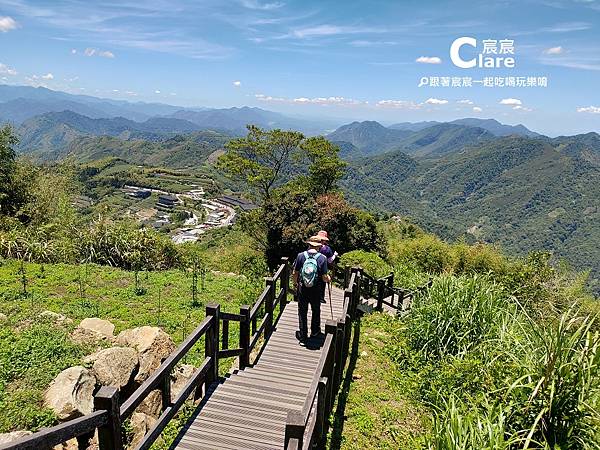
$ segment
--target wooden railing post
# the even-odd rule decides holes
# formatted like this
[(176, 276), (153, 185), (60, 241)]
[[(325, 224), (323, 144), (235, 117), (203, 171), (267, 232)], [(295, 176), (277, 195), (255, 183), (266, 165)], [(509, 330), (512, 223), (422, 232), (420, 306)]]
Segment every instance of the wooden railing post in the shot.
[(218, 376), (219, 363), (218, 359), (219, 343), (220, 305), (218, 304), (208, 304), (206, 307), (206, 316), (212, 316), (213, 319), (210, 327), (207, 331), (205, 337), (205, 357), (211, 357), (212, 361), (211, 369), (206, 373), (206, 385), (209, 386), (214, 382), (218, 380)]
[(269, 289), (268, 294), (265, 299), (265, 317), (266, 323), (265, 327), (264, 336), (265, 342), (269, 338), (272, 333), (273, 327), (273, 319), (274, 305), (276, 294), (275, 290), (276, 286), (276, 283), (273, 277), (268, 277), (266, 280), (266, 285)]
[(281, 281), (281, 286), (284, 292), (284, 294), (281, 300), (280, 307), (280, 311), (283, 311), (287, 302), (289, 290), (290, 282), (290, 266), (288, 257), (281, 257), (281, 264), (284, 264), (285, 267), (282, 274)]
[(240, 327), (239, 346), (242, 350), (240, 355), (238, 364), (240, 370), (245, 368), (249, 365), (250, 330), (250, 311), (251, 307), (247, 305), (242, 305), (240, 308), (240, 313), (244, 318), (240, 323)]
[(335, 371), (335, 375), (331, 381), (333, 385), (334, 396), (338, 391), (341, 383), (342, 375), (344, 370), (345, 364), (344, 347), (346, 327), (345, 318), (341, 318), (337, 323), (336, 335), (335, 364), (336, 366)]
[(377, 307), (376, 307), (378, 311), (382, 311), (383, 309), (383, 301), (385, 294), (385, 289), (386, 287), (385, 280), (381, 279), (377, 281)]
[[(291, 448), (300, 449), (304, 447), (303, 443), (304, 433), (306, 427), (302, 413), (299, 411), (289, 411), (286, 422), (284, 444), (285, 449)], [(294, 441), (294, 445), (292, 445), (292, 441)]]
[(326, 397), (329, 381), (327, 377), (321, 377), (318, 384), (317, 393), (316, 424), (314, 433), (316, 437), (316, 448), (325, 448), (326, 432), (326, 421), (329, 414), (326, 410)]
[(162, 402), (162, 412), (171, 405), (171, 378), (170, 373), (167, 373), (162, 380), (160, 386)]
[[(332, 336), (332, 343), (330, 349), (330, 354), (327, 358), (323, 370), (322, 376), (326, 377), (330, 380), (335, 380), (336, 360), (336, 350), (337, 344), (336, 340), (337, 334), (337, 322), (328, 319), (325, 326), (325, 331), (326, 335), (331, 334)], [(329, 382), (327, 387), (326, 404), (327, 415), (332, 410), (335, 397), (333, 382)]]
[(351, 274), (351, 270), (350, 266), (345, 266), (344, 269), (344, 288), (347, 288), (349, 285)]
[(98, 428), (98, 440), (99, 450), (123, 450), (123, 445), (121, 431), (121, 421), (119, 409), (119, 393), (117, 388), (109, 386), (102, 386), (94, 397), (94, 411), (105, 410), (108, 412), (108, 422), (103, 426)]

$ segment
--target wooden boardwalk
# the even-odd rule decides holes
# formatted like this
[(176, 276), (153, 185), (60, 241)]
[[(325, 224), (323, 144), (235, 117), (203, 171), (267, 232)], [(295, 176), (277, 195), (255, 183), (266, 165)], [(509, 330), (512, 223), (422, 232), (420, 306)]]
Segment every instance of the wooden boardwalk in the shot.
[[(298, 326), (298, 310), (296, 302), (290, 302), (285, 308), (256, 364), (243, 370), (236, 371), (215, 385), (211, 386), (193, 417), (180, 433), (171, 448), (192, 450), (241, 449), (284, 449), (286, 419), (289, 411), (301, 409), (307, 396), (320, 359), (324, 337), (310, 339), (305, 345), (300, 345), (294, 336)], [(337, 321), (343, 316), (344, 292), (334, 286), (332, 293), (333, 319)], [(323, 331), (326, 321), (332, 319), (328, 295), (326, 304), (321, 304), (321, 327)], [(309, 308), (309, 325), (311, 313)]]

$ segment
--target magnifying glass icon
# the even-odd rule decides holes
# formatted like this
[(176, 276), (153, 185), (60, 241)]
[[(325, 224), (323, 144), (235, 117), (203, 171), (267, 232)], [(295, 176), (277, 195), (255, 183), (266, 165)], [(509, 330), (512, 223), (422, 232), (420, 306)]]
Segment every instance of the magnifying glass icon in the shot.
[(429, 78), (427, 77), (421, 77), (420, 81), (418, 85), (418, 87), (420, 87), (425, 86), (429, 84)]

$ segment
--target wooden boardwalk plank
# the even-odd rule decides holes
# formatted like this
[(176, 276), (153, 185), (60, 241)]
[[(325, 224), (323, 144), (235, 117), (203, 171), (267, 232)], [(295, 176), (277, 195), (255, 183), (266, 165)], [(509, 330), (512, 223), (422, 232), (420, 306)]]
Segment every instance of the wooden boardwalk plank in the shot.
[[(285, 423), (288, 411), (300, 409), (307, 394), (321, 355), (321, 347), (325, 337), (312, 339), (305, 347), (295, 339), (295, 332), (298, 328), (298, 312), (297, 303), (291, 302), (285, 308), (256, 364), (244, 370), (235, 371), (217, 385), (211, 387), (196, 416), (181, 432), (172, 449), (196, 450), (239, 449), (249, 450), (282, 449), (284, 444)], [(335, 319), (341, 318), (344, 298), (342, 289), (333, 288), (332, 295), (333, 315)], [(321, 303), (321, 327), (323, 331), (326, 321), (331, 319), (330, 305)], [(309, 308), (308, 320), (310, 324), (311, 312)]]

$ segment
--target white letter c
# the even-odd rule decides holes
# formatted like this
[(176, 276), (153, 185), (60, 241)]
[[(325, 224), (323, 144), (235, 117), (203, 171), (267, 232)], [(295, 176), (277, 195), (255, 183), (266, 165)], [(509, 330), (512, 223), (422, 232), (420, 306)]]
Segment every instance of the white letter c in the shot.
[(476, 63), (476, 58), (467, 61), (463, 60), (460, 56), (460, 48), (464, 45), (469, 45), (475, 48), (477, 46), (477, 42), (475, 38), (469, 37), (460, 37), (455, 40), (452, 44), (450, 48), (450, 57), (454, 65), (460, 68), (471, 68), (475, 67)]

